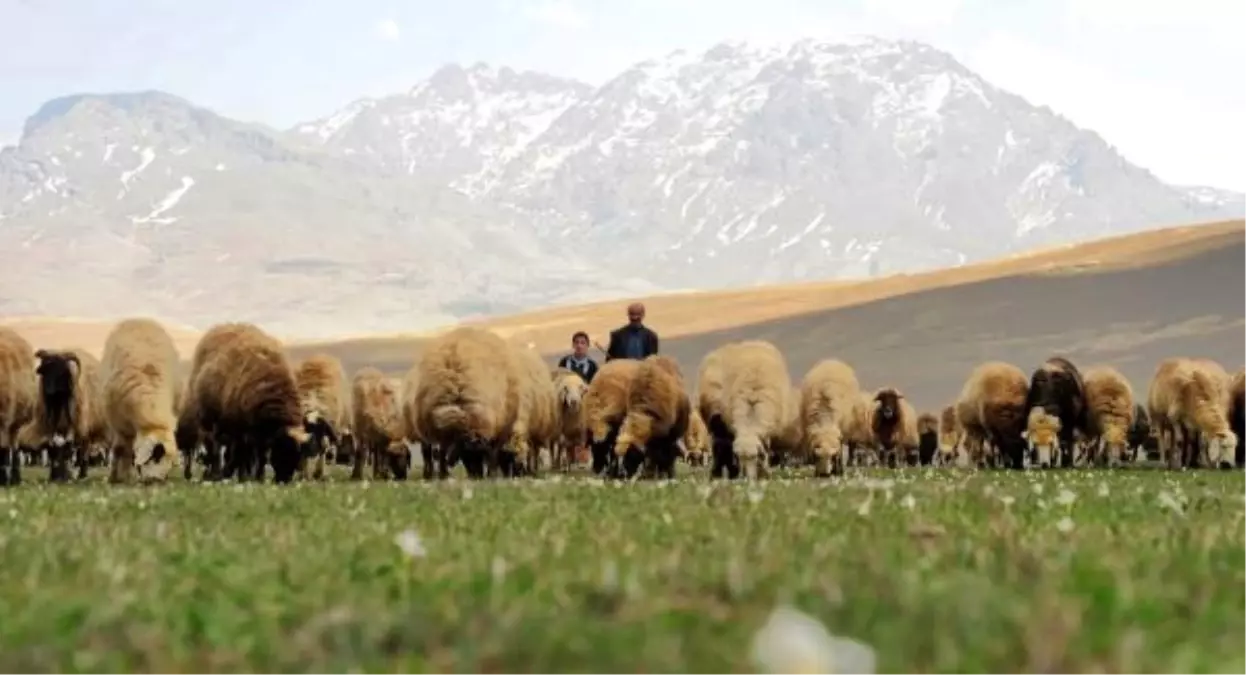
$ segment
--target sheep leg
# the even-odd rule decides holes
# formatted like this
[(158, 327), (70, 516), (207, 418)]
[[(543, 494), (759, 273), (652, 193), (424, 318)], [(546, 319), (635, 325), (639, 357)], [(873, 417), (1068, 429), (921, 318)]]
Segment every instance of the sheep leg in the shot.
[(352, 471), (350, 479), (354, 481), (362, 480), (363, 476), (365, 457), (370, 450), (367, 443), (363, 443), (362, 439), (357, 439), (352, 454)]
[(0, 486), (6, 486), (9, 484), (8, 480), (10, 471), (9, 471), (14, 453), (7, 445), (0, 445)]
[(90, 443), (81, 443), (75, 449), (75, 464), (77, 471), (76, 479), (80, 481), (87, 479), (89, 461), (90, 447)]
[(434, 451), (431, 443), (421, 443), (421, 453), (423, 460), (423, 467), (422, 472), (424, 480), (432, 480), (434, 473)]
[(108, 483), (115, 484), (124, 484), (129, 482), (133, 471), (133, 458), (130, 444), (124, 439), (118, 439), (113, 445), (111, 452), (113, 459)]

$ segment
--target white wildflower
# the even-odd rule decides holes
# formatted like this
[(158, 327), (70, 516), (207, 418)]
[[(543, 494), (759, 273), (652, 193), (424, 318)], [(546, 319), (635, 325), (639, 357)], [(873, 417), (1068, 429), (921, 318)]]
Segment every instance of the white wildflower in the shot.
[(18, 511), (15, 509), (10, 509), (8, 513), (10, 519), (16, 519), (18, 516)]
[(403, 553), (411, 558), (417, 558), (426, 556), (427, 552), (418, 534), (414, 530), (408, 529), (395, 536), (394, 541)]
[(474, 495), (472, 488), (467, 486), (463, 487), (460, 495), (464, 501), (471, 500)]
[(508, 565), (504, 558), (495, 555), (491, 562), (491, 575), (495, 584), (499, 584), (503, 582), (508, 570)]
[(1071, 506), (1076, 500), (1076, 494), (1068, 489), (1061, 489), (1056, 499), (1057, 503), (1063, 506)]
[(1105, 482), (1101, 482), (1098, 487), (1097, 496), (1101, 498), (1107, 498), (1109, 495), (1109, 487)]
[(873, 496), (872, 492), (859, 506), (857, 510), (857, 514), (862, 517), (869, 517), (871, 509)]
[(710, 485), (702, 485), (698, 490), (698, 494), (701, 499), (706, 499), (710, 496), (713, 491), (713, 487)]
[(1033, 492), (1037, 495), (1042, 495), (1044, 491), (1044, 485), (1041, 483), (1036, 483), (1032, 485)]
[(832, 635), (818, 620), (791, 607), (783, 606), (773, 611), (766, 622), (753, 637), (750, 658), (761, 673), (874, 673), (876, 660), (874, 650), (861, 642)]
[(748, 490), (747, 497), (749, 502), (754, 505), (758, 504), (764, 496), (764, 491), (760, 490)]
[(914, 497), (910, 494), (906, 494), (901, 500), (901, 504), (905, 509), (912, 510), (915, 508), (916, 501)]
[(1158, 498), (1159, 504), (1163, 507), (1167, 508), (1178, 514), (1184, 514), (1184, 507), (1180, 500), (1170, 492), (1165, 490), (1159, 493)]
[(662, 512), (662, 518), (663, 522), (667, 525), (671, 525), (673, 523), (673, 519), (668, 512)]
[(1074, 522), (1070, 517), (1066, 516), (1056, 523), (1056, 528), (1062, 533), (1068, 533), (1072, 531), (1074, 527)]
[(1006, 507), (1008, 507), (1015, 503), (1015, 496), (1005, 494), (999, 498), (1002, 504)]

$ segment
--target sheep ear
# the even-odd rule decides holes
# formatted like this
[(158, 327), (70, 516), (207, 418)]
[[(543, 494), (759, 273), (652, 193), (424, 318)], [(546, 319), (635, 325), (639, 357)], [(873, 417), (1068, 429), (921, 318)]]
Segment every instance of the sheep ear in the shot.
[(43, 349), (39, 349), (39, 350), (35, 352), (35, 357), (40, 360), (46, 360), (49, 355), (47, 351)]

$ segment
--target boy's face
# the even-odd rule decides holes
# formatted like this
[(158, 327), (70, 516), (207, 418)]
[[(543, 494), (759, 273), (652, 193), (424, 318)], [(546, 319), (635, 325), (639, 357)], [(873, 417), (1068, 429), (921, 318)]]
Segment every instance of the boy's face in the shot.
[(588, 345), (588, 340), (581, 336), (579, 336), (573, 339), (573, 351), (577, 357), (582, 357), (587, 353)]

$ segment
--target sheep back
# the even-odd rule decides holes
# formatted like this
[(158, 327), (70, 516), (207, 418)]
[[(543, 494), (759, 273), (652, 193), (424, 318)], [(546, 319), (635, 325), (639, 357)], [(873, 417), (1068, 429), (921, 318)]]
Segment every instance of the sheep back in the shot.
[(339, 359), (329, 354), (315, 354), (296, 365), (294, 373), (304, 425), (310, 428), (325, 424), (330, 428), (333, 435), (348, 426), (352, 408), (345, 372)]
[(957, 403), (956, 414), (967, 435), (974, 437), (975, 443), (987, 438), (994, 442), (1007, 460), (1016, 468), (1022, 467), (1024, 442), (1021, 435), (1027, 420), (1028, 380), (1022, 370), (1014, 365), (999, 361), (992, 361), (981, 364), (973, 369), (963, 388)]
[(492, 331), (466, 325), (453, 330), (433, 340), (424, 351), (418, 363), (418, 381), (416, 401), (418, 436), (433, 444), (451, 446), (461, 441), (484, 444), (494, 449), (507, 442), (516, 418), (518, 405), (518, 386), (507, 343)]
[(652, 355), (641, 361), (633, 376), (628, 393), (627, 406), (614, 449), (615, 455), (621, 458), (632, 448), (645, 452), (652, 443), (667, 443), (673, 446), (687, 431), (690, 405), (680, 370), (676, 362), (668, 356)]
[(611, 432), (621, 424), (627, 409), (631, 384), (640, 367), (640, 362), (632, 359), (614, 359), (603, 364), (589, 385), (584, 397), (584, 411), (589, 443), (601, 443), (606, 441)]
[(1088, 369), (1083, 375), (1088, 415), (1088, 436), (1099, 441), (1096, 451), (1099, 456), (1114, 463), (1126, 459), (1129, 448), (1129, 432), (1135, 421), (1136, 404), (1130, 382), (1116, 369), (1109, 366), (1096, 366)]
[(107, 336), (100, 365), (101, 407), (115, 450), (122, 450), (121, 462), (115, 461), (113, 480), (128, 481), (130, 467), (137, 469), (141, 478), (163, 480), (180, 459), (175, 433), (184, 389), (180, 374), (179, 356), (168, 332), (157, 321), (147, 318), (121, 320)]
[(723, 421), (734, 436), (733, 451), (750, 475), (757, 472), (748, 466), (754, 458), (766, 456), (771, 440), (780, 433), (785, 416), (785, 402), (790, 390), (790, 378), (783, 354), (773, 344), (763, 341), (746, 341), (738, 344), (723, 363), (725, 377)]
[(510, 345), (511, 364), (518, 387), (516, 418), (510, 448), (522, 458), (527, 457), (530, 470), (536, 470), (539, 449), (550, 447), (558, 432), (558, 408), (557, 395), (548, 367), (538, 352), (525, 346)]
[[(31, 420), (34, 413), (36, 397), (35, 359), (33, 350), (29, 342), (15, 331), (6, 327), (0, 327), (0, 449), (11, 450), (16, 447), (16, 438), (20, 429)], [(5, 468), (0, 465), (0, 472)]]

